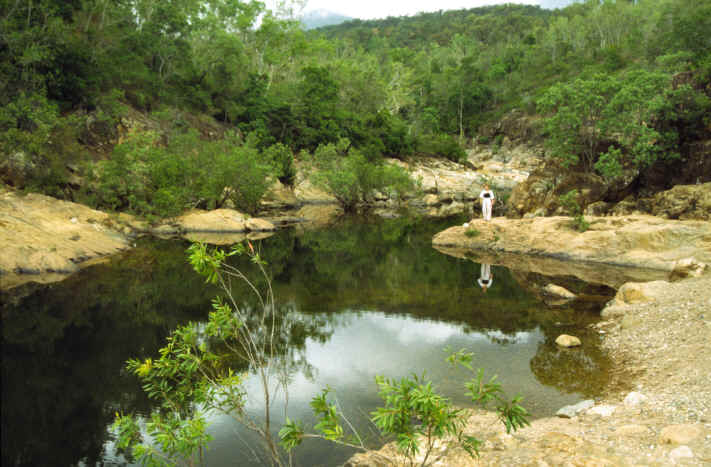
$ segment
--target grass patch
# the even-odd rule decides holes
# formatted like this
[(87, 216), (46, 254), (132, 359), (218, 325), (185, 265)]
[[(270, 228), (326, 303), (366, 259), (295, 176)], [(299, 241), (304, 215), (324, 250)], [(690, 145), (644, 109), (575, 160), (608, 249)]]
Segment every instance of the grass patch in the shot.
[(469, 229), (465, 231), (465, 236), (472, 238), (479, 236), (481, 233), (479, 230), (475, 229)]

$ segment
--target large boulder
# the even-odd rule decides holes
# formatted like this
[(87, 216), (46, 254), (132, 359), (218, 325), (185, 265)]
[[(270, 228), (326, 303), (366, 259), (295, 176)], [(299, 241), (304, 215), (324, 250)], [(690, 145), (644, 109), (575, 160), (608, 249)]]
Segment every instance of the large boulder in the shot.
[(663, 281), (652, 281), (654, 282), (636, 283), (631, 282), (623, 285), (616, 294), (614, 304), (619, 305), (626, 305), (644, 303), (653, 301), (669, 287), (669, 282)]
[(672, 278), (698, 277), (704, 274), (708, 267), (706, 263), (699, 262), (694, 258), (684, 258), (675, 263), (672, 273)]
[(563, 175), (552, 165), (546, 165), (533, 172), (526, 181), (515, 186), (507, 203), (510, 211), (520, 216), (539, 211), (546, 215), (558, 214), (566, 214), (560, 203), (560, 197), (572, 190), (578, 190), (578, 197), (577, 201), (581, 207), (600, 201), (603, 197), (607, 188), (602, 178), (594, 174), (581, 172), (574, 172)]
[(563, 287), (550, 283), (545, 286), (543, 290), (544, 294), (552, 297), (559, 298), (567, 300), (571, 300), (576, 298), (576, 295)]
[(652, 210), (652, 214), (671, 219), (688, 219), (711, 220), (711, 182), (709, 183), (694, 185), (678, 185), (669, 190), (658, 193), (653, 197)]
[(556, 338), (555, 343), (559, 346), (567, 348), (581, 346), (582, 344), (578, 337), (565, 334), (562, 334)]
[(264, 231), (273, 231), (277, 229), (273, 224), (265, 220), (250, 217), (237, 211), (229, 209), (220, 209), (212, 211), (193, 210), (179, 217), (173, 224), (179, 226), (181, 232), (215, 232), (230, 233)]

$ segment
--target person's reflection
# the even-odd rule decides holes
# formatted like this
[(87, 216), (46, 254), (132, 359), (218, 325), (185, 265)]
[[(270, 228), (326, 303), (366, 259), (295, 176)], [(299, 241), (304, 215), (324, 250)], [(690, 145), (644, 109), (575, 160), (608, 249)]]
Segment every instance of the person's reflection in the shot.
[(488, 289), (492, 285), (493, 281), (493, 276), (491, 273), (491, 264), (482, 263), (481, 266), (480, 277), (477, 281), (485, 294)]

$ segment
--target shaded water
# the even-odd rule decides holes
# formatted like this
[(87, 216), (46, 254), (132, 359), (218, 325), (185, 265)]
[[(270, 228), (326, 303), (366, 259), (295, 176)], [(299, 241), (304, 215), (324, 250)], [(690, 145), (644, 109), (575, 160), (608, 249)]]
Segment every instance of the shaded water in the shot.
[[(425, 371), (439, 389), (458, 403), (466, 403), (461, 394), (466, 374), (448, 369), (443, 362), (445, 345), (475, 352), (475, 364), (500, 377), (508, 393), (521, 393), (534, 416), (549, 415), (561, 406), (598, 393), (607, 381), (607, 362), (596, 347), (597, 337), (584, 328), (596, 319), (601, 302), (586, 301), (575, 307), (549, 307), (542, 302), (535, 288), (551, 279), (492, 266), (493, 284), (485, 294), (477, 283), (481, 273), (480, 264), (440, 254), (431, 247), (431, 235), (460, 220), (434, 221), (411, 219), (348, 219), (323, 231), (285, 231), (257, 243), (269, 265), (277, 299), (299, 317), (288, 328), (289, 352), (300, 367), (290, 387), (290, 416), (307, 419), (307, 402), (328, 384), (345, 410), (356, 421), (378, 404), (374, 374), (397, 378)], [(185, 262), (185, 242), (144, 240), (131, 252), (81, 272), (60, 283), (47, 286), (28, 285), (1, 295), (3, 328), (2, 361), (2, 465), (67, 465), (122, 461), (113, 456), (108, 428), (115, 411), (149, 413), (152, 407), (143, 394), (137, 380), (123, 370), (125, 359), (154, 356), (170, 331), (184, 322), (205, 320), (217, 290), (205, 285)], [(215, 416), (211, 430), (214, 439), (208, 454), (208, 465), (233, 465), (254, 460), (229, 419)], [(349, 455), (331, 445), (316, 444), (302, 448), (299, 460), (305, 465), (335, 465)], [(609, 294), (612, 290), (567, 278), (554, 278), (555, 283), (592, 295)], [(561, 352), (552, 341), (564, 331), (583, 337), (583, 348)], [(259, 412), (258, 398), (252, 398), (250, 409)]]

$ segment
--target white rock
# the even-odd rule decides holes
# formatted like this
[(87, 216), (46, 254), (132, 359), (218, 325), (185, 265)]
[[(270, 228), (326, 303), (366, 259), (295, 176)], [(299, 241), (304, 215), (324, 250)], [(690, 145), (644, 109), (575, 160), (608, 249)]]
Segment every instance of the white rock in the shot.
[(556, 412), (556, 416), (563, 418), (572, 418), (578, 414), (594, 406), (594, 400), (585, 400), (576, 404), (563, 407)]
[(626, 396), (624, 400), (624, 405), (627, 407), (634, 407), (646, 401), (647, 397), (641, 393), (633, 391)]
[(551, 283), (545, 286), (543, 290), (548, 295), (565, 299), (573, 299), (577, 296), (565, 288)]
[(598, 415), (602, 417), (608, 417), (612, 415), (616, 409), (616, 407), (611, 405), (599, 405), (593, 407), (586, 412), (589, 414), (594, 415)]
[(571, 347), (580, 346), (581, 342), (579, 338), (570, 335), (562, 334), (555, 340), (556, 344), (562, 347)]
[(680, 446), (670, 451), (669, 455), (670, 459), (674, 461), (685, 458), (693, 458), (694, 456), (693, 451), (687, 446)]

